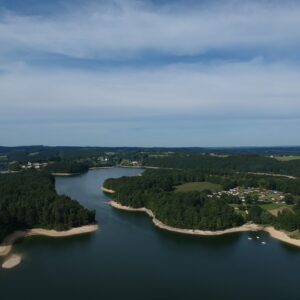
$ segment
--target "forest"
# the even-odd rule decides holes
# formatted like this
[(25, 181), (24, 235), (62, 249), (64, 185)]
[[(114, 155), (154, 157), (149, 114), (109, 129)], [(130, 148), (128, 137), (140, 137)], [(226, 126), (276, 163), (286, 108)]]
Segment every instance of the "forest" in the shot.
[(35, 228), (39, 227), (47, 229), (64, 230), (84, 225), (90, 224), (95, 222), (95, 211), (90, 211), (81, 206), (78, 202), (66, 196), (61, 196), (56, 193), (54, 183), (54, 177), (45, 172), (32, 170), (17, 173), (5, 174), (0, 174), (0, 241), (7, 235), (16, 230)]
[(222, 157), (210, 155), (180, 153), (164, 157), (148, 158), (144, 160), (144, 165), (164, 168), (185, 169), (195, 169), (209, 173), (234, 172), (263, 172), (296, 176), (300, 176), (300, 160), (284, 161), (280, 161), (270, 157), (254, 154), (244, 154), (230, 155), (226, 157)]
[[(251, 221), (260, 224), (271, 225), (278, 229), (292, 231), (300, 229), (300, 204), (299, 199), (300, 191), (299, 187), (300, 183), (299, 179), (290, 179), (282, 177), (267, 176), (232, 172), (213, 175), (200, 170), (163, 170), (165, 169), (153, 170), (149, 169), (144, 172), (142, 176), (132, 177), (124, 177), (117, 179), (107, 179), (103, 185), (107, 188), (117, 191), (115, 198), (121, 204), (137, 208), (140, 207), (146, 207), (152, 210), (158, 219), (168, 225), (181, 228), (209, 230), (220, 230), (244, 224), (246, 222)], [(219, 198), (213, 196), (211, 191), (207, 190), (200, 192), (175, 192), (175, 186), (187, 182), (209, 182), (221, 184), (222, 188), (226, 190), (239, 186), (250, 187), (258, 187), (275, 190), (275, 189), (283, 191), (288, 195), (292, 205), (292, 209), (280, 211), (277, 216), (272, 215), (266, 210), (261, 208), (256, 201), (246, 201), (246, 205), (241, 205), (241, 200), (236, 196), (223, 196)], [(231, 204), (239, 204), (244, 211), (248, 210), (248, 214), (242, 215), (236, 212)]]
[(90, 166), (88, 163), (84, 162), (79, 162), (73, 161), (67, 160), (69, 161), (64, 161), (56, 162), (49, 164), (46, 168), (46, 170), (52, 173), (63, 173), (76, 174), (80, 174), (84, 173), (88, 171)]
[(181, 228), (187, 228), (209, 230), (220, 230), (241, 225), (245, 222), (242, 217), (235, 213), (234, 209), (223, 200), (209, 199), (207, 192), (199, 192), (177, 193), (173, 193), (173, 182), (171, 177), (159, 176), (159, 170), (154, 174), (153, 172), (145, 173), (145, 175), (136, 177), (123, 177), (119, 179), (109, 179), (105, 181), (104, 186), (117, 191), (117, 201), (124, 205), (131, 206), (136, 208), (141, 207), (146, 207), (150, 209), (154, 212), (158, 219), (168, 225)]

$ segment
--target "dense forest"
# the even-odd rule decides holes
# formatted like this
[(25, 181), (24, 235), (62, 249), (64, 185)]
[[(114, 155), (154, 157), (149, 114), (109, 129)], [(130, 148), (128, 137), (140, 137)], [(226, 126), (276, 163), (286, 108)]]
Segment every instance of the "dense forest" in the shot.
[(90, 211), (82, 207), (78, 202), (67, 197), (58, 195), (55, 190), (54, 181), (54, 177), (44, 172), (32, 170), (18, 173), (0, 175), (0, 241), (8, 234), (16, 230), (40, 227), (49, 229), (64, 230), (71, 228), (89, 224), (95, 222), (95, 211)]
[(59, 162), (56, 162), (52, 163), (47, 166), (46, 170), (52, 173), (62, 173), (79, 174), (84, 173), (88, 171), (90, 166), (89, 164), (85, 162), (67, 161), (63, 161)]
[[(8, 147), (0, 146), (0, 163), (6, 170), (8, 163), (17, 162), (21, 164), (29, 162), (42, 162), (79, 161), (87, 159), (89, 160), (101, 156), (108, 155), (110, 162), (114, 165), (119, 164), (122, 159), (128, 159), (137, 160), (148, 165), (155, 165), (175, 167), (193, 167), (193, 162), (202, 163), (201, 156), (208, 160), (203, 166), (207, 166), (207, 163), (213, 164), (218, 163), (218, 155), (224, 156), (229, 155), (236, 157), (243, 155), (249, 156), (254, 155), (264, 158), (268, 155), (300, 155), (300, 147), (247, 147), (225, 148), (181, 147), (183, 148), (157, 147), (70, 147), (62, 146), (54, 147), (37, 145), (35, 146), (28, 146)], [(275, 169), (279, 168), (279, 164), (273, 159)], [(229, 162), (234, 164), (233, 168), (237, 167), (235, 162)], [(209, 157), (208, 153), (217, 155)], [(287, 163), (288, 167), (293, 163)], [(222, 162), (227, 164), (226, 160)], [(232, 157), (227, 160), (231, 161)], [(185, 159), (190, 156), (188, 160)], [(262, 161), (259, 162), (260, 166)]]
[(296, 176), (300, 176), (300, 160), (284, 161), (280, 161), (273, 158), (260, 155), (231, 155), (227, 157), (221, 157), (209, 155), (195, 154), (177, 154), (164, 157), (148, 158), (143, 162), (147, 166), (155, 166), (164, 168), (185, 169), (195, 169), (210, 173), (231, 172), (265, 172), (269, 173), (291, 175)]
[(224, 170), (213, 172), (206, 172), (203, 170), (194, 169), (182, 170), (169, 170), (163, 169), (157, 170), (147, 169), (143, 174), (148, 178), (158, 178), (162, 182), (168, 182), (169, 190), (172, 190), (173, 186), (188, 182), (208, 181), (214, 183), (221, 184), (225, 191), (238, 186), (249, 187), (258, 187), (273, 190), (277, 190), (285, 193), (289, 193), (295, 195), (300, 195), (300, 178), (292, 179), (284, 177), (279, 177), (255, 174), (231, 172), (225, 172)]
[(223, 200), (209, 199), (207, 192), (172, 193), (173, 186), (172, 177), (159, 176), (158, 172), (151, 172), (147, 173), (143, 176), (135, 177), (123, 177), (119, 179), (109, 179), (105, 181), (104, 186), (117, 191), (117, 201), (124, 205), (132, 206), (136, 208), (141, 207), (146, 207), (150, 209), (154, 212), (158, 219), (168, 225), (181, 228), (188, 228), (208, 230), (219, 230), (241, 225), (245, 222), (242, 217), (235, 213), (234, 209)]
[[(300, 229), (300, 206), (299, 202), (300, 188), (300, 181), (292, 179), (243, 173), (235, 174), (237, 173), (208, 174), (202, 171), (192, 170), (146, 170), (142, 176), (132, 177), (124, 177), (117, 179), (109, 179), (105, 181), (104, 186), (117, 192), (116, 196), (116, 200), (122, 204), (136, 208), (141, 207), (146, 207), (152, 210), (161, 221), (168, 225), (181, 228), (187, 228), (207, 230), (218, 230), (237, 226), (250, 221), (260, 224), (272, 225), (279, 229), (291, 231)], [(241, 204), (241, 200), (238, 197), (225, 195), (219, 198), (212, 195), (211, 191), (175, 193), (173, 188), (177, 185), (188, 182), (197, 182), (206, 181), (221, 184), (224, 190), (239, 186), (283, 190), (292, 199), (293, 209), (284, 210), (276, 216), (270, 214), (267, 210), (263, 209), (255, 202), (247, 201), (246, 206), (240, 205), (240, 208), (248, 211), (248, 215), (243, 215), (239, 214), (233, 209), (232, 204)]]

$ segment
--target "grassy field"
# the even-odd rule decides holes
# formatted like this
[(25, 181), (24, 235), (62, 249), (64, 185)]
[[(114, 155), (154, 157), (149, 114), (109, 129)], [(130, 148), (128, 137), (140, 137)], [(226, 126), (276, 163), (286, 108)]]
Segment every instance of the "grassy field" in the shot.
[(267, 204), (260, 204), (259, 206), (264, 209), (269, 210), (271, 210), (281, 208), (288, 205), (283, 204), (273, 203), (269, 203)]
[(268, 204), (264, 204), (258, 205), (262, 208), (270, 212), (272, 215), (277, 216), (279, 212), (280, 212), (285, 209), (292, 211), (292, 205), (282, 204), (275, 203), (272, 203)]
[(201, 191), (209, 189), (210, 190), (213, 192), (221, 191), (222, 190), (222, 186), (221, 185), (208, 182), (190, 182), (174, 187), (176, 188), (176, 192), (184, 192), (197, 191)]
[(223, 158), (229, 157), (229, 155), (224, 154), (220, 154), (210, 153), (210, 156), (218, 157)]
[(274, 158), (280, 161), (284, 161), (299, 160), (300, 158), (300, 156), (296, 156), (290, 155), (292, 156), (275, 156)]

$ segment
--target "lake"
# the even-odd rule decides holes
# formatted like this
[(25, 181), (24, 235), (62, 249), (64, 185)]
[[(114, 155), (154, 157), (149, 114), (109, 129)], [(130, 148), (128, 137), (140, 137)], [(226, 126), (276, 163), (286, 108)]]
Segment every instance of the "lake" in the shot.
[[(106, 204), (110, 197), (102, 193), (100, 189), (103, 181), (109, 177), (132, 176), (139, 175), (143, 171), (139, 169), (114, 168), (92, 170), (81, 176), (56, 178), (56, 188), (58, 193), (67, 195), (77, 200), (89, 209), (95, 209), (100, 228), (97, 233), (58, 239), (43, 237), (33, 237), (24, 239), (15, 245), (13, 252), (22, 254), (24, 258), (20, 266), (11, 270), (0, 270), (0, 282), (1, 300), (29, 299), (34, 300), (80, 299), (129, 300), (139, 299), (143, 300), (170, 299), (174, 300), (211, 299), (234, 300), (273, 299), (300, 300), (300, 290), (298, 286), (300, 263), (300, 249), (286, 245), (269, 237), (267, 233), (240, 233), (217, 237), (206, 237), (184, 236), (163, 231), (155, 228), (149, 217), (141, 213), (117, 211)], [(261, 240), (255, 239), (258, 234)], [(260, 243), (265, 240), (266, 246)], [(250, 236), (254, 240), (247, 240)]]

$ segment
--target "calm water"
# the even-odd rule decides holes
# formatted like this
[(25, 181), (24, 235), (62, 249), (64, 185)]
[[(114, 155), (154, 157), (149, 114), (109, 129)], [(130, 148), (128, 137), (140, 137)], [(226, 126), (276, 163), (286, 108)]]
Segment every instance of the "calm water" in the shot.
[[(110, 299), (146, 300), (165, 299), (179, 300), (202, 299), (206, 300), (213, 299), (252, 299), (295, 299), (300, 300), (299, 276), (300, 264), (300, 249), (288, 246), (270, 238), (267, 234), (259, 233), (260, 241), (247, 239), (250, 236), (254, 237), (258, 234), (235, 234), (222, 237), (191, 237), (172, 234), (156, 229), (146, 215), (119, 211), (113, 209), (105, 203), (109, 198), (100, 191), (101, 183), (108, 177), (129, 176), (139, 174), (141, 169), (108, 169), (94, 170), (84, 175), (70, 178), (57, 178), (56, 183), (57, 191), (62, 194), (66, 194), (79, 201), (86, 207), (96, 209), (98, 221), (101, 228), (96, 234), (60, 239), (37, 237), (24, 239), (14, 247), (14, 252), (24, 255), (24, 260), (18, 268), (7, 271), (0, 270), (0, 300), (29, 299), (53, 300), (60, 299)], [(264, 245), (260, 244), (262, 240), (268, 243)]]

